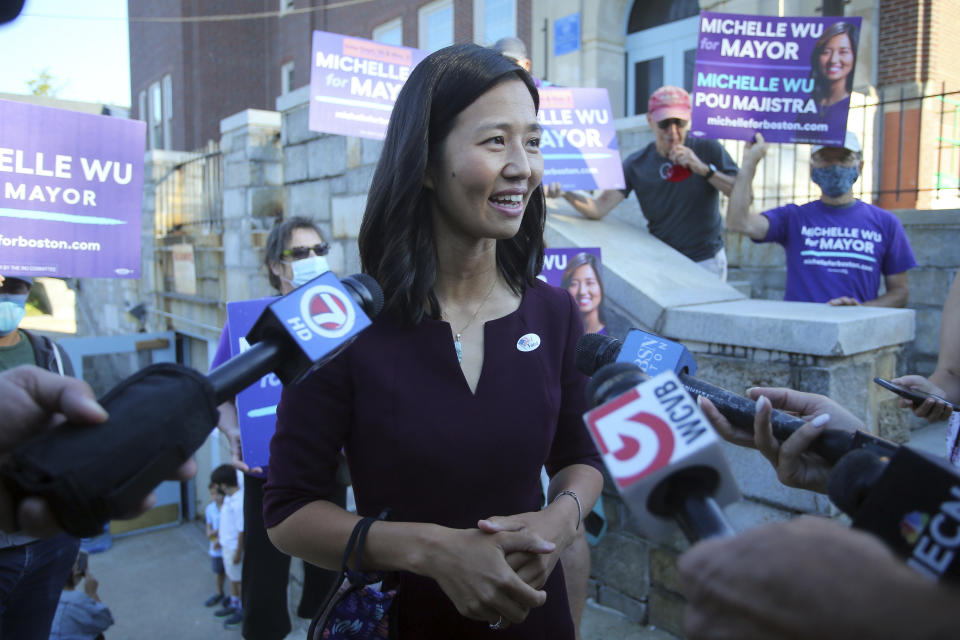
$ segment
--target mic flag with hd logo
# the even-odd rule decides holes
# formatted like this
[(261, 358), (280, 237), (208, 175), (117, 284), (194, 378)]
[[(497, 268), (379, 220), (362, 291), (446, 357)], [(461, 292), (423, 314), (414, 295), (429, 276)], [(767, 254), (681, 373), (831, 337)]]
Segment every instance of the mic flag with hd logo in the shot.
[(281, 382), (287, 384), (301, 379), (339, 353), (359, 333), (372, 324), (341, 281), (331, 272), (327, 272), (270, 304), (247, 336), (248, 341), (252, 344), (272, 334), (281, 333), (289, 335), (298, 346), (287, 362), (281, 363), (275, 371)]

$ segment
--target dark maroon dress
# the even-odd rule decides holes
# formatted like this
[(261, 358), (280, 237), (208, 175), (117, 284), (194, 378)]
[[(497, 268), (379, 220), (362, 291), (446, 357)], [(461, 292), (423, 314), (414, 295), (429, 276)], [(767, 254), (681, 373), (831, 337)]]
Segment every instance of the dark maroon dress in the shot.
[[(278, 410), (278, 427), (271, 444), (271, 462), (263, 499), (266, 526), (274, 526), (311, 501), (335, 496), (336, 456), (342, 445), (346, 450), (359, 514), (376, 515), (388, 507), (393, 521), (426, 522), (457, 528), (475, 528), (479, 519), (538, 510), (540, 503), (540, 468), (545, 464), (550, 475), (569, 464), (584, 463), (600, 469), (601, 461), (582, 421), (586, 378), (574, 366), (575, 345), (582, 332), (580, 313), (568, 292), (539, 282), (526, 290), (518, 310), (485, 324), (483, 367), (475, 395), (471, 393), (457, 361), (449, 324), (427, 319), (415, 327), (403, 327), (390, 318), (380, 317), (345, 352), (301, 383), (285, 388)], [(524, 623), (502, 631), (491, 631), (486, 623), (463, 618), (433, 580), (408, 573), (401, 574), (399, 615), (401, 638), (512, 638), (561, 640), (574, 637), (560, 565), (547, 581), (548, 602), (532, 611)]]

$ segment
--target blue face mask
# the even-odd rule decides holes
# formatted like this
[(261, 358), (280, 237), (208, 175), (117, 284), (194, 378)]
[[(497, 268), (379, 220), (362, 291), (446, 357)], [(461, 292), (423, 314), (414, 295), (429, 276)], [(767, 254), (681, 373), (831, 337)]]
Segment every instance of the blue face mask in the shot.
[(291, 283), (295, 288), (300, 286), (329, 271), (329, 267), (325, 258), (321, 256), (313, 256), (294, 261), (292, 264), (292, 273), (293, 277)]
[(831, 197), (838, 197), (843, 195), (848, 192), (859, 177), (859, 168), (856, 166), (851, 167), (836, 165), (818, 168), (811, 168), (810, 172), (811, 180), (820, 187), (824, 195)]
[(25, 313), (25, 305), (27, 298), (27, 294), (9, 294), (5, 293), (0, 295), (0, 337), (6, 336), (16, 330)]

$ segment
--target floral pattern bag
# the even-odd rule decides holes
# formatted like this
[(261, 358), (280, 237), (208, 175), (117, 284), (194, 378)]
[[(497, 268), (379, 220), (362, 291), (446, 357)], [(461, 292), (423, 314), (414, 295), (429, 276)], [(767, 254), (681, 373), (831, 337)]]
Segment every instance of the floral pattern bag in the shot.
[(386, 510), (376, 518), (365, 517), (357, 523), (346, 546), (342, 562), (342, 569), (335, 589), (331, 591), (319, 612), (314, 618), (307, 633), (308, 640), (381, 640), (396, 639), (395, 617), (389, 613), (398, 590), (381, 590), (381, 584), (385, 576), (384, 572), (371, 572), (348, 569), (348, 563), (355, 547), (357, 559), (362, 557), (366, 536), (371, 525), (376, 521), (386, 517)]

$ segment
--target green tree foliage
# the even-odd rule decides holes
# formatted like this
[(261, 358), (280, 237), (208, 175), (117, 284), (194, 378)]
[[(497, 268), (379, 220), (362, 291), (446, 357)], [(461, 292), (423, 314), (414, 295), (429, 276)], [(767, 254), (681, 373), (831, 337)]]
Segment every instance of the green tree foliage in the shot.
[(27, 81), (30, 92), (34, 95), (55, 97), (60, 89), (54, 86), (54, 76), (49, 72), (49, 68), (45, 68), (39, 72), (38, 76), (34, 79)]

